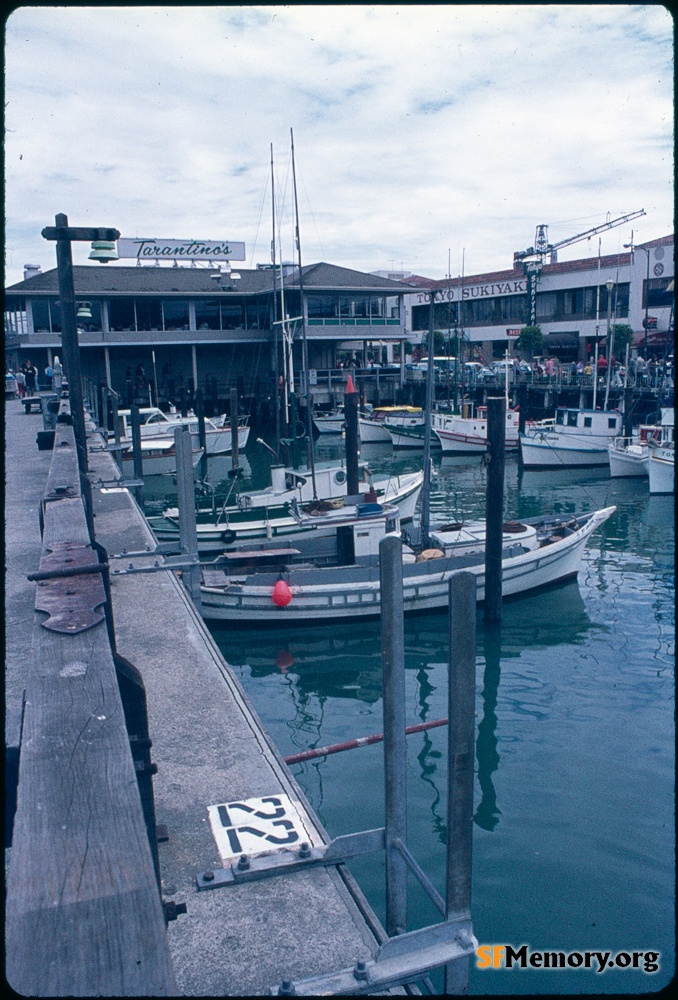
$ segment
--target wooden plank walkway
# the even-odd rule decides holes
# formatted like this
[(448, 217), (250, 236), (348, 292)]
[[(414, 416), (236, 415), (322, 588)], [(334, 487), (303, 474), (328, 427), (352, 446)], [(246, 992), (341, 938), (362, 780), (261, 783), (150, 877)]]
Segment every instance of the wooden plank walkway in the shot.
[[(83, 610), (77, 596), (92, 594), (91, 602), (100, 604), (105, 596), (100, 572), (42, 581), (36, 587), (36, 606), (44, 604), (46, 589), (58, 606), (75, 605), (60, 631), (44, 628), (44, 614), (36, 611), (26, 678), (26, 697), (21, 746), (17, 806), (13, 832), (6, 907), (6, 977), (13, 989), (25, 996), (109, 996), (176, 995), (176, 988), (166, 937), (165, 924), (105, 619), (79, 632)], [(40, 573), (68, 570), (76, 551), (96, 567), (99, 558), (92, 551), (79, 487), (72, 426), (58, 425), (48, 484), (52, 499), (45, 503)]]
[[(117, 651), (141, 671), (146, 691), (153, 759), (159, 770), (153, 781), (157, 821), (168, 833), (158, 847), (163, 899), (188, 908), (164, 929), (161, 945), (156, 933), (162, 913), (154, 876), (126, 734), (113, 723), (122, 722), (122, 709), (110, 679), (111, 661), (95, 637), (106, 632), (105, 623), (77, 635), (56, 636), (37, 626), (36, 646), (26, 672), (27, 703), (19, 800), (11, 852), (7, 920), (7, 975), (11, 985), (25, 995), (139, 995), (230, 996), (267, 995), (284, 979), (298, 979), (353, 966), (357, 959), (374, 956), (385, 933), (344, 865), (317, 868), (286, 877), (198, 893), (195, 875), (223, 864), (209, 822), (208, 805), (284, 793), (295, 804), (312, 845), (321, 847), (329, 838), (264, 729), (177, 576), (169, 572), (112, 577), (111, 586)], [(98, 436), (90, 434), (90, 470), (97, 541), (111, 554), (153, 546), (155, 540), (131, 494), (117, 485), (118, 469)], [(45, 506), (46, 542), (55, 538), (52, 508), (73, 509), (81, 500), (71, 495)], [(14, 701), (23, 678), (16, 664), (10, 667)], [(30, 421), (35, 430), (41, 418), (15, 413), (10, 418)], [(118, 565), (148, 565), (148, 559), (128, 557)], [(49, 787), (46, 764), (55, 764), (57, 779)], [(96, 790), (109, 789), (111, 801), (102, 806)], [(69, 644), (69, 655), (50, 649), (53, 642)], [(65, 485), (54, 473), (49, 490)], [(35, 562), (12, 576), (39, 569)], [(84, 772), (92, 779), (80, 788)], [(63, 696), (79, 705), (65, 706)], [(404, 993), (403, 987), (381, 992)], [(110, 680), (92, 683), (103, 674)]]

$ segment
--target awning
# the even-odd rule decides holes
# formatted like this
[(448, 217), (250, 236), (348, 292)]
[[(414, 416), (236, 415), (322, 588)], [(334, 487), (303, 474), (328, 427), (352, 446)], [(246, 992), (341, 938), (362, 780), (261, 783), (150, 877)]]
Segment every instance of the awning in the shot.
[[(673, 331), (650, 330), (647, 334), (647, 344), (653, 346), (662, 346), (668, 343), (673, 343)], [(633, 346), (637, 347), (645, 343), (645, 331), (634, 332)]]

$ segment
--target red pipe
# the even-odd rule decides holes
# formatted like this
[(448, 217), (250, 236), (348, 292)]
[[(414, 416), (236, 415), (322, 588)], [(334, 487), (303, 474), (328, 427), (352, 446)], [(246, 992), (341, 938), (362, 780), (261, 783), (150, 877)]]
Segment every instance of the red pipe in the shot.
[[(370, 736), (355, 739), (324, 747), (313, 749), (284, 757), (284, 761), (287, 765), (308, 760), (383, 741), (384, 734), (374, 734)], [(448, 724), (448, 719), (444, 718), (407, 727), (405, 731), (408, 735)]]

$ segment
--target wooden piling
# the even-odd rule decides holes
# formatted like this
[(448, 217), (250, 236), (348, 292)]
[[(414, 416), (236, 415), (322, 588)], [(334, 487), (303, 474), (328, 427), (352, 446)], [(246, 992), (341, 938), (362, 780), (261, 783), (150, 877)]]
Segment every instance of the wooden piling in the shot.
[(502, 557), (505, 445), (505, 397), (488, 397), (487, 402), (488, 412), (487, 427), (488, 433), (487, 456), (485, 577), (484, 617), (486, 622), (498, 622), (501, 618), (502, 588)]
[(345, 444), (346, 450), (347, 476), (347, 496), (355, 496), (359, 494), (359, 429), (358, 406), (358, 395), (355, 391), (352, 379), (349, 375), (344, 401), (344, 412), (346, 424)]

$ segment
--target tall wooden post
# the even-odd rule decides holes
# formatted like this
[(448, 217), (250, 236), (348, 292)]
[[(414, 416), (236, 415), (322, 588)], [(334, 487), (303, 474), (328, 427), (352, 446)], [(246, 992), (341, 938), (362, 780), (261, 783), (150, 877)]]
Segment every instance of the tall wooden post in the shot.
[[(476, 578), (472, 573), (462, 572), (451, 577), (449, 587), (449, 620), (450, 650), (448, 696), (448, 778), (446, 885), (446, 920), (471, 917), (471, 906), (474, 767), (476, 636)], [(445, 994), (468, 993), (469, 955), (445, 966)]]
[(488, 397), (487, 402), (488, 413), (487, 426), (488, 439), (487, 448), (486, 527), (485, 571), (485, 594), (484, 617), (486, 622), (496, 622), (501, 620), (502, 587), (503, 503), (504, 497), (505, 439), (506, 408), (504, 397)]
[[(84, 415), (84, 406), (75, 303), (71, 241), (67, 234), (63, 238), (57, 237), (56, 244), (57, 269), (62, 329), (62, 351), (68, 381), (70, 404), (80, 469), (84, 475), (87, 471), (86, 437)], [(69, 220), (65, 214), (57, 214), (55, 218), (56, 230), (67, 230)]]
[(347, 496), (355, 496), (359, 494), (359, 429), (358, 406), (358, 395), (355, 390), (352, 378), (349, 374), (344, 399), (344, 412), (346, 424), (346, 436), (345, 440), (347, 468)]
[(231, 388), (230, 393), (230, 414), (232, 441), (232, 470), (235, 475), (239, 467), (239, 451), (238, 428), (238, 395), (237, 388)]

